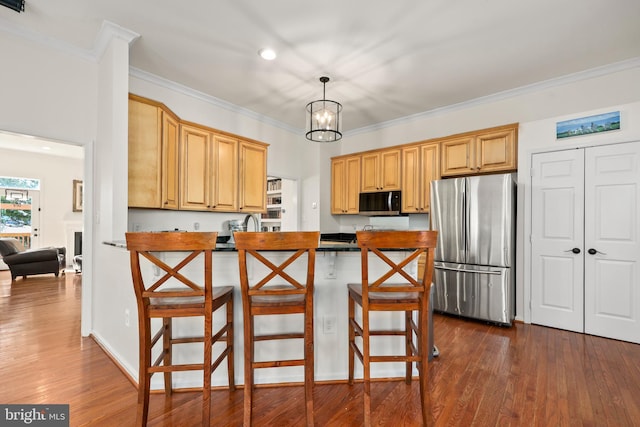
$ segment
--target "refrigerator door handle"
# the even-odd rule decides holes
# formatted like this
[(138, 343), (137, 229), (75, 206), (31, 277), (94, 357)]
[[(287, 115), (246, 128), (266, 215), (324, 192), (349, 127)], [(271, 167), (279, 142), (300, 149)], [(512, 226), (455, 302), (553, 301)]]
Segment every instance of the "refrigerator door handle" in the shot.
[(457, 272), (466, 273), (490, 274), (493, 275), (501, 275), (502, 273), (501, 271), (491, 270), (475, 270), (460, 268), (456, 268), (440, 266), (435, 266), (434, 269), (437, 269)]
[(463, 179), (463, 188), (462, 211), (463, 212), (462, 219), (463, 244), (464, 256), (464, 262), (469, 262), (470, 248), (470, 216), (469, 211), (470, 207), (469, 194), (471, 187), (468, 178)]

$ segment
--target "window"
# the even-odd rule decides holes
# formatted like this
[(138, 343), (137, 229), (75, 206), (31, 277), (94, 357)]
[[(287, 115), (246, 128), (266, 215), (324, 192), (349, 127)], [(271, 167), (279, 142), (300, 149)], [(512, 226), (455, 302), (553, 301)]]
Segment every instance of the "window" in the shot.
[(37, 193), (40, 188), (40, 180), (36, 179), (9, 177), (0, 177), (0, 236), (14, 237), (21, 241), (27, 249), (31, 246), (32, 217), (33, 201), (34, 192)]

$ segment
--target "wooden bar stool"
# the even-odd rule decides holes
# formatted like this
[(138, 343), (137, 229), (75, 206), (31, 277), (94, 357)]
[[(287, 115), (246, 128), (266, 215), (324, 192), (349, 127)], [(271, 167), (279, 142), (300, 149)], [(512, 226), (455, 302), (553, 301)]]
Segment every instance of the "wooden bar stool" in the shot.
[[(226, 357), (230, 391), (234, 390), (233, 317), (233, 286), (212, 287), (212, 251), (215, 247), (217, 232), (138, 232), (126, 234), (127, 247), (130, 252), (131, 268), (138, 309), (139, 337), (139, 370), (137, 426), (147, 425), (151, 376), (155, 373), (164, 372), (164, 386), (166, 395), (172, 394), (172, 371), (203, 370), (203, 393), (202, 426), (208, 426), (210, 422), (211, 378), (212, 373)], [(172, 345), (186, 343), (204, 343), (203, 363), (172, 364)], [(203, 316), (203, 336), (177, 338), (172, 336), (172, 318)], [(213, 312), (226, 306), (226, 322), (220, 329), (213, 334)], [(161, 259), (169, 252), (180, 260), (173, 268)], [(223, 348), (216, 360), (212, 364), (212, 346), (217, 343), (222, 344)], [(162, 325), (156, 333), (152, 332), (151, 318), (162, 318)], [(152, 362), (152, 349), (158, 342), (162, 347), (159, 356)], [(146, 279), (150, 268), (157, 271), (151, 280)], [(198, 281), (194, 281), (191, 276), (203, 277)], [(199, 272), (190, 274), (186, 270)], [(189, 264), (196, 259), (200, 262)]]
[[(234, 237), (239, 259), (239, 266), (243, 306), (244, 340), (244, 426), (250, 426), (252, 414), (252, 398), (254, 386), (254, 369), (295, 366), (304, 366), (306, 426), (313, 426), (314, 349), (313, 306), (315, 256), (319, 241), (319, 232), (235, 232)], [(284, 360), (255, 361), (255, 341), (262, 341), (292, 339), (304, 339), (304, 359)], [(280, 333), (255, 335), (255, 315), (293, 314), (304, 313), (304, 332)], [(306, 257), (306, 278), (301, 282), (285, 271), (289, 266), (303, 264)], [(295, 251), (291, 254), (282, 255), (284, 260), (277, 266), (264, 256), (260, 251)], [(250, 280), (247, 263), (248, 259), (254, 259), (259, 262), (252, 266), (255, 277)], [(267, 269), (264, 275), (255, 272), (261, 267)], [(269, 284), (273, 280), (286, 283)]]
[[(411, 385), (413, 361), (418, 365), (422, 416), (424, 425), (432, 425), (428, 409), (429, 394), (427, 390), (428, 332), (428, 310), (434, 263), (434, 251), (437, 239), (437, 231), (357, 231), (357, 242), (361, 250), (361, 283), (348, 283), (349, 306), (349, 383), (354, 384), (354, 354), (363, 363), (364, 397), (364, 426), (371, 426), (370, 364), (376, 362), (406, 362), (405, 382)], [(405, 350), (403, 355), (370, 355), (370, 339), (375, 336), (405, 336)], [(400, 311), (404, 313), (404, 329), (371, 330), (369, 314), (375, 311)], [(409, 264), (418, 259), (424, 252), (426, 256), (422, 277), (413, 278), (405, 269)], [(378, 278), (370, 278), (369, 265), (380, 259), (389, 269)], [(384, 249), (406, 249), (408, 254), (400, 262), (395, 262), (384, 253)], [(356, 320), (355, 313), (356, 302), (361, 308), (361, 323)], [(414, 310), (419, 316), (416, 324), (413, 315)], [(356, 343), (356, 336), (361, 338), (361, 347)], [(391, 282), (398, 280), (402, 283)]]

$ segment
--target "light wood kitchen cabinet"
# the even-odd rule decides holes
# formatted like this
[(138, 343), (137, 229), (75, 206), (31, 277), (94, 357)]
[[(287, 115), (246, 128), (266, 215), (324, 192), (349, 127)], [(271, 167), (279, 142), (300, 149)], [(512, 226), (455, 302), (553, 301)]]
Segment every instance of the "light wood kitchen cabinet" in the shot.
[(266, 172), (267, 164), (267, 145), (259, 143), (240, 140), (239, 145), (239, 159), (240, 163), (239, 182), (239, 211), (250, 213), (257, 212), (266, 212), (266, 186), (267, 176)]
[(155, 208), (178, 209), (178, 149), (179, 133), (178, 118), (160, 104), (131, 95), (129, 99), (128, 192), (128, 206), (140, 208)]
[(332, 184), (331, 193), (331, 214), (357, 214), (359, 211), (359, 203), (361, 164), (361, 158), (358, 154), (357, 156), (341, 157), (332, 159), (331, 168), (331, 180)]
[(162, 151), (163, 155), (162, 180), (162, 197), (163, 203), (162, 207), (166, 209), (179, 209), (179, 123), (176, 117), (163, 110), (163, 136)]
[(227, 212), (266, 212), (266, 162), (268, 145), (258, 141), (246, 140), (234, 135), (198, 124), (181, 120), (162, 103), (131, 94), (129, 98), (128, 207), (132, 207)]
[(426, 144), (408, 146), (402, 149), (402, 213), (428, 213), (430, 210), (430, 182), (440, 178), (439, 167), (439, 143), (430, 143)]
[(238, 139), (224, 135), (220, 135), (214, 134), (212, 138), (212, 159), (211, 164), (214, 169), (210, 183), (211, 189), (211, 202), (210, 209), (218, 211), (224, 211), (228, 212), (238, 210), (238, 203), (239, 185), (238, 176), (239, 154), (238, 148), (239, 144)]
[(210, 206), (211, 158), (211, 133), (205, 129), (194, 126), (182, 124), (181, 128), (180, 141), (181, 176), (180, 183), (180, 209), (185, 210), (209, 210)]
[(213, 133), (208, 129), (184, 123), (181, 128), (181, 143), (180, 157), (182, 162), (181, 167), (181, 190), (180, 209), (187, 210), (212, 211), (232, 212), (238, 210), (238, 190), (239, 186), (238, 175), (238, 139)]
[(503, 127), (490, 129), (485, 132), (472, 134), (446, 139), (441, 142), (441, 176), (454, 176), (505, 171), (513, 171), (517, 169), (517, 124)]
[(401, 186), (401, 153), (400, 149), (393, 149), (389, 150), (381, 150), (362, 154), (361, 167), (361, 192), (371, 192), (391, 190), (399, 190)]

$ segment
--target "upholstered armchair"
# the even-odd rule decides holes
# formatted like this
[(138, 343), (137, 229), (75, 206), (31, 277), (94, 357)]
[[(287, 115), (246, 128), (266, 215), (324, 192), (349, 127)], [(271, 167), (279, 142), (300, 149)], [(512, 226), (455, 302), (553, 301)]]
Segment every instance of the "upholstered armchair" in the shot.
[(25, 250), (21, 242), (13, 238), (0, 238), (0, 254), (4, 262), (10, 269), (12, 280), (19, 276), (35, 275), (52, 273), (58, 276), (60, 271), (64, 269), (66, 262), (66, 248), (62, 247), (58, 248), (42, 248)]

